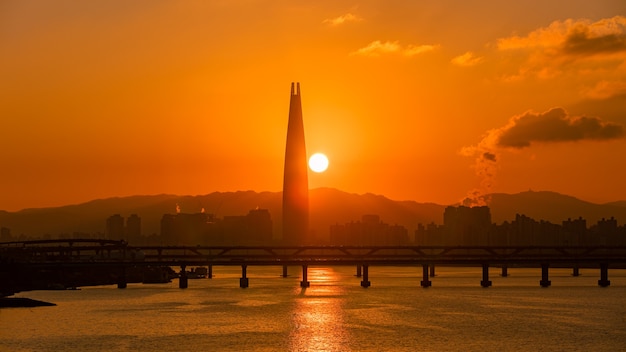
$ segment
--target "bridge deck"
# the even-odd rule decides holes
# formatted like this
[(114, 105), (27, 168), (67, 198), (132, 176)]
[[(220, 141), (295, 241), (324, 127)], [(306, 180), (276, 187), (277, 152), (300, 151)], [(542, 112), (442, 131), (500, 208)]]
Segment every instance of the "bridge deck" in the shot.
[[(424, 287), (430, 287), (429, 270), (434, 270), (434, 265), (481, 265), (483, 272), (482, 287), (490, 287), (489, 265), (501, 265), (504, 277), (508, 266), (542, 267), (540, 286), (549, 287), (548, 266), (573, 266), (576, 274), (579, 267), (600, 267), (599, 286), (609, 286), (608, 265), (626, 267), (626, 247), (595, 246), (591, 247), (552, 247), (512, 246), (508, 247), (472, 246), (252, 246), (149, 246), (135, 247), (121, 241), (92, 240), (42, 241), (0, 243), (0, 268), (4, 276), (20, 278), (19, 272), (45, 272), (50, 269), (63, 272), (69, 268), (85, 271), (85, 268), (99, 268), (117, 273), (118, 287), (126, 288), (126, 272), (128, 268), (152, 266), (156, 267), (177, 266), (181, 268), (179, 283), (181, 288), (187, 288), (187, 275), (185, 270), (186, 266), (208, 266), (210, 271), (213, 266), (241, 266), (240, 288), (248, 287), (247, 266), (260, 266), (281, 265), (286, 277), (286, 266), (297, 265), (302, 266), (302, 287), (308, 287), (307, 266), (326, 265), (355, 265), (359, 276), (363, 276), (362, 287), (369, 287), (368, 266), (399, 265), (423, 267), (423, 279), (420, 284)], [(11, 291), (13, 287), (2, 291)]]
[(471, 265), (492, 264), (537, 266), (546, 263), (596, 264), (600, 263), (619, 264), (626, 264), (626, 247), (590, 246), (563, 246), (559, 247), (531, 246), (140, 246), (129, 246), (126, 242), (101, 240), (52, 240), (48, 241), (16, 242), (0, 244), (0, 258), (5, 261), (30, 265), (49, 265), (54, 264), (77, 265), (167, 265), (171, 266), (186, 265), (354, 265), (362, 264), (375, 265), (417, 265), (426, 264)]

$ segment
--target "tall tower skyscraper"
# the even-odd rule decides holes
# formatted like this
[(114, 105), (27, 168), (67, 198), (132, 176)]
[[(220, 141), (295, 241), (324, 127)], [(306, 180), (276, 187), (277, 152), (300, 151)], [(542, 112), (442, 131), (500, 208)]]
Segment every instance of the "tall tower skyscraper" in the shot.
[(309, 225), (308, 171), (302, 112), (300, 89), (299, 83), (292, 83), (285, 155), (283, 191), (283, 241), (288, 244), (299, 245), (307, 244)]

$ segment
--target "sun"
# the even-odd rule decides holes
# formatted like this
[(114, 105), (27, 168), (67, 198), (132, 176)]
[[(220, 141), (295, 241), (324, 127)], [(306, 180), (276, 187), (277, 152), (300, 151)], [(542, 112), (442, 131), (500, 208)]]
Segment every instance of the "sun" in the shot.
[(314, 153), (309, 159), (309, 166), (312, 171), (319, 173), (323, 172), (328, 168), (329, 162), (327, 156), (322, 153)]

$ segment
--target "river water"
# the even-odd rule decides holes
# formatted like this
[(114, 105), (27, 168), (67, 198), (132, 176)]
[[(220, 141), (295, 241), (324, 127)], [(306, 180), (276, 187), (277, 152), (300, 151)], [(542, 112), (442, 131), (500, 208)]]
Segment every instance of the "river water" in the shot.
[(125, 290), (112, 286), (87, 287), (74, 291), (41, 291), (23, 292), (17, 295), (56, 303), (54, 307), (0, 309), (0, 351), (362, 351), (626, 351), (626, 270), (609, 270), (610, 287), (602, 288), (597, 285), (599, 270), (581, 269), (581, 277), (572, 277), (570, 269), (550, 269), (552, 287), (540, 288), (540, 269), (509, 269), (509, 277), (500, 277), (496, 268), (491, 271), (492, 288), (480, 288), (481, 268), (438, 268), (430, 288), (420, 288), (421, 268), (387, 267), (370, 267), (371, 288), (363, 289), (353, 267), (309, 267), (310, 288), (300, 289), (300, 267), (290, 267), (290, 277), (281, 278), (281, 267), (248, 267), (249, 288), (239, 289), (240, 268), (236, 267), (215, 267), (213, 279), (189, 280), (189, 289), (179, 289), (177, 280), (167, 284), (129, 284)]

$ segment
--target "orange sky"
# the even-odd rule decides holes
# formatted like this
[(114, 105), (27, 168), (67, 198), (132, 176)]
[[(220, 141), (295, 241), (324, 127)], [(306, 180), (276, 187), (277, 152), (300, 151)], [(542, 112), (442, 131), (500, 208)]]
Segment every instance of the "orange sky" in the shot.
[(291, 81), (301, 82), (307, 152), (326, 152), (332, 164), (324, 174), (310, 173), (310, 188), (331, 187), (354, 193), (378, 193), (394, 199), (453, 204), (472, 194), (549, 189), (599, 203), (626, 199), (626, 4), (623, 0), (569, 1), (487, 1), (243, 1), (9, 0), (0, 3), (0, 209), (9, 210), (70, 204), (106, 197), (142, 194), (197, 194), (237, 190), (280, 191)]

